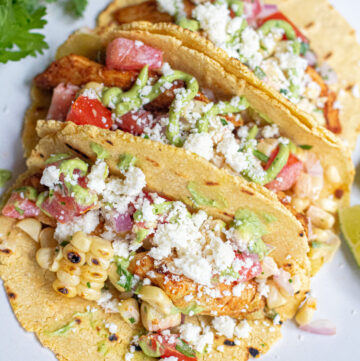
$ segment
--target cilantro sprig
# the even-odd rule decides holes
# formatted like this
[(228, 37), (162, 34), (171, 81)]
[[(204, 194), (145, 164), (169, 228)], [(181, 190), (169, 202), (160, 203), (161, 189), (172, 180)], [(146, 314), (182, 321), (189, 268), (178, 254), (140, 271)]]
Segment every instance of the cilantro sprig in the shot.
[(47, 23), (45, 19), (46, 11), (46, 3), (61, 2), (67, 12), (72, 15), (77, 16), (81, 16), (85, 10), (88, 0), (68, 0), (64, 1), (56, 0), (45, 0), (41, 1), (35, 0), (0, 0), (0, 63), (6, 63), (9, 61), (17, 61), (28, 56), (36, 56), (42, 53), (48, 46), (44, 35), (36, 31), (44, 28)]

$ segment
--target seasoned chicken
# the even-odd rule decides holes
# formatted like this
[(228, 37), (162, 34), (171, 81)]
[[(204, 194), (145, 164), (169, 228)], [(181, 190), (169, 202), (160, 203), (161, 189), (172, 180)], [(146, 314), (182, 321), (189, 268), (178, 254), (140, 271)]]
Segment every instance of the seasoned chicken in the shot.
[[(128, 23), (135, 21), (148, 21), (154, 23), (165, 22), (169, 23), (174, 21), (173, 17), (166, 13), (158, 11), (157, 1), (151, 0), (139, 4), (121, 8), (114, 13), (114, 18), (119, 24), (123, 24)], [(195, 6), (188, 0), (184, 0), (184, 10), (188, 18), (191, 14), (192, 10)]]
[[(216, 298), (206, 294), (208, 288), (198, 284), (184, 276), (171, 274), (163, 263), (161, 267), (155, 267), (153, 259), (144, 252), (136, 255), (129, 265), (129, 271), (137, 275), (141, 278), (149, 278), (153, 284), (163, 289), (166, 294), (170, 297), (175, 306), (182, 310), (188, 310), (199, 308), (199, 314), (216, 316), (226, 315), (231, 317), (240, 319), (252, 317), (255, 318), (261, 317), (265, 303), (264, 298), (259, 295), (256, 281), (244, 282), (244, 288), (239, 296), (234, 296), (233, 291), (234, 285), (219, 284), (211, 289), (211, 293), (220, 293), (224, 296)], [(188, 300), (185, 300), (185, 295)]]
[(334, 104), (336, 100), (336, 94), (332, 91), (329, 88), (318, 72), (312, 67), (308, 66), (306, 72), (311, 78), (315, 82), (320, 86), (321, 91), (320, 96), (322, 97), (326, 97), (327, 99), (324, 106), (324, 115), (326, 120), (327, 128), (335, 133), (341, 133), (341, 126), (339, 116), (339, 109), (335, 109)]

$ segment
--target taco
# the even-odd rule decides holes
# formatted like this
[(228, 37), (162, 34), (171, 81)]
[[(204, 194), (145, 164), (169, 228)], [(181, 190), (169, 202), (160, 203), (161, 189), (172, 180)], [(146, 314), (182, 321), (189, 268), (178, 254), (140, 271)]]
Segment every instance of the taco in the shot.
[[(100, 359), (115, 360), (144, 360), (150, 357), (175, 357), (179, 360), (247, 360), (249, 355), (256, 356), (267, 351), (280, 336), (280, 323), (293, 316), (309, 290), (308, 244), (302, 226), (286, 208), (250, 185), (203, 160), (174, 147), (169, 151), (168, 146), (124, 134), (119, 138), (116, 133), (89, 126), (79, 127), (69, 122), (62, 131), (43, 137), (27, 162), (28, 169), (8, 194), (0, 219), (1, 238), (0, 247), (0, 273), (16, 316), (25, 329), (36, 333), (42, 344), (50, 348), (60, 360)], [(183, 161), (175, 165), (172, 159), (180, 157)]]
[[(198, 155), (217, 166), (252, 183), (262, 194), (268, 194), (268, 188), (296, 214), (308, 231), (311, 244), (310, 256), (314, 275), (324, 263), (330, 260), (341, 242), (336, 235), (336, 211), (340, 205), (348, 204), (350, 187), (353, 177), (353, 168), (349, 153), (334, 135), (313, 123), (304, 124), (275, 99), (241, 79), (232, 76), (217, 63), (200, 52), (183, 45), (205, 40), (190, 32), (182, 32), (183, 41), (165, 34), (179, 31), (171, 25), (152, 26), (148, 24), (137, 24), (116, 30), (112, 29), (75, 33), (58, 51), (58, 59), (34, 79), (33, 104), (27, 114), (24, 136), (25, 146), (37, 139), (34, 128), (37, 119), (54, 118), (66, 122), (38, 121), (39, 137), (61, 130), (70, 120), (79, 126), (83, 124), (91, 124), (101, 128), (106, 132), (122, 139), (124, 132), (131, 133), (140, 144), (148, 140), (165, 143), (170, 155), (174, 145)], [(176, 166), (183, 160), (174, 158)], [(123, 56), (120, 64), (117, 57)], [(162, 70), (148, 70), (155, 67)], [(120, 53), (122, 48), (126, 55)]]
[[(254, 85), (266, 91), (277, 91), (274, 95), (294, 113), (306, 117), (312, 117), (321, 125), (338, 135), (353, 148), (360, 129), (357, 115), (360, 109), (360, 97), (358, 85), (360, 81), (360, 71), (358, 65), (360, 51), (355, 32), (338, 12), (325, 0), (318, 1), (280, 0), (267, 0), (264, 5), (261, 0), (222, 0), (218, 1), (166, 0), (116, 0), (99, 16), (98, 25), (102, 26), (114, 23), (123, 24), (135, 21), (148, 21), (153, 23), (170, 22), (199, 33), (223, 51), (213, 53), (211, 49), (205, 49), (205, 53), (216, 60), (231, 56), (247, 66), (238, 65), (229, 70), (236, 75), (244, 76)], [(345, 60), (343, 54), (347, 54)]]

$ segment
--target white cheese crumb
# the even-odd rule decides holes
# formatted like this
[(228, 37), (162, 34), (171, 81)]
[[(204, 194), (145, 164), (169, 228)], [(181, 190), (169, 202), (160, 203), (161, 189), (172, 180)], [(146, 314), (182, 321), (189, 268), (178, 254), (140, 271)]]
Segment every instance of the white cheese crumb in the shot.
[(88, 188), (95, 191), (95, 192), (100, 194), (105, 188), (105, 180), (109, 173), (109, 170), (107, 165), (103, 160), (99, 159), (98, 158), (96, 162), (91, 168), (91, 170), (87, 177), (88, 179)]
[(209, 133), (193, 133), (195, 134), (190, 134), (185, 141), (183, 148), (193, 153), (195, 153), (209, 161), (209, 160), (213, 158), (214, 153), (213, 152), (213, 146), (214, 148), (213, 142)]
[(229, 339), (233, 338), (235, 326), (236, 325), (235, 320), (228, 316), (218, 316), (220, 317), (215, 317), (212, 321), (212, 325), (219, 335), (223, 335)]
[(105, 324), (105, 328), (107, 328), (111, 334), (113, 334), (117, 332), (118, 330), (118, 326), (116, 324), (112, 323), (107, 323)]
[(98, 305), (104, 309), (106, 313), (118, 313), (118, 304), (119, 304), (118, 300), (114, 299), (113, 296), (110, 291), (106, 290), (102, 290), (100, 299), (97, 301)]
[(46, 168), (45, 168), (42, 175), (40, 182), (42, 184), (46, 186), (50, 189), (54, 189), (57, 184), (59, 184), (60, 170), (55, 166), (50, 166)]
[(58, 223), (55, 232), (54, 237), (57, 241), (61, 242), (68, 239), (75, 233), (79, 231), (83, 231), (84, 233), (89, 234), (94, 231), (99, 223), (99, 210), (93, 210), (88, 212), (83, 215), (76, 217), (70, 222), (66, 223)]
[(250, 325), (248, 324), (247, 320), (243, 320), (235, 327), (234, 334), (237, 338), (248, 338), (250, 335), (252, 329)]

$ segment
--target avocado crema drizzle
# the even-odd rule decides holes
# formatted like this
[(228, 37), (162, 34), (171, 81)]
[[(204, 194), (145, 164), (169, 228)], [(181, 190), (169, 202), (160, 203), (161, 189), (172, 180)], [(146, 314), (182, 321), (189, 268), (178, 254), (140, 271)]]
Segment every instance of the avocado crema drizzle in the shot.
[[(182, 146), (182, 141), (180, 137), (180, 125), (179, 123), (181, 112), (190, 101), (195, 98), (199, 90), (199, 84), (195, 77), (178, 70), (173, 70), (170, 74), (162, 76), (150, 89), (144, 92), (144, 88), (147, 84), (149, 78), (148, 73), (148, 64), (142, 68), (136, 81), (132, 88), (125, 92), (118, 87), (104, 88), (101, 100), (106, 107), (114, 108), (116, 116), (120, 117), (129, 112), (140, 108), (145, 104), (155, 100), (163, 91), (165, 84), (180, 80), (184, 81), (186, 85), (186, 90), (177, 93), (169, 109), (169, 123), (166, 130), (166, 137), (170, 143), (176, 146)], [(291, 142), (288, 144), (279, 143), (279, 152), (267, 170), (260, 174), (253, 172), (249, 169), (245, 169), (241, 173), (247, 180), (264, 185), (275, 179), (286, 164), (288, 160), (291, 149), (296, 146)], [(197, 129), (199, 133), (204, 133), (208, 132), (209, 120), (219, 114), (224, 114), (237, 113), (248, 108), (249, 104), (245, 97), (238, 97), (238, 99), (234, 98), (230, 102), (221, 101), (213, 105), (203, 114), (196, 124)], [(249, 132), (248, 136), (245, 143), (238, 151), (243, 151), (254, 150), (254, 140), (258, 133), (258, 127), (255, 125)]]

